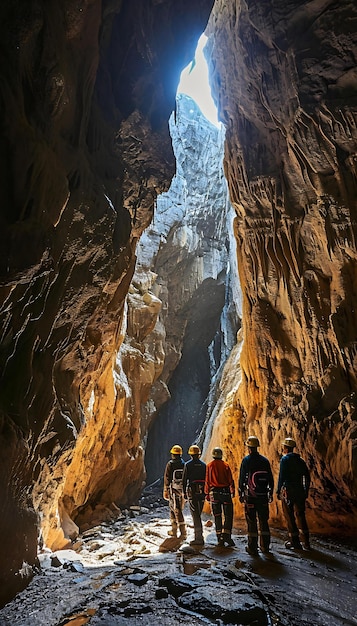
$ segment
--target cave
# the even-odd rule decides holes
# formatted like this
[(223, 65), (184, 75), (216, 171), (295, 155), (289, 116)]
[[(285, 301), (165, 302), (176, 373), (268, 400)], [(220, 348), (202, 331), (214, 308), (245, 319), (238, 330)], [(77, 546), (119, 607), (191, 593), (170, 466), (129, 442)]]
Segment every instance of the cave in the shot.
[[(200, 439), (202, 428), (207, 416), (210, 396), (219, 376), (219, 371), (234, 345), (240, 318), (239, 303), (232, 303), (231, 293), (233, 288), (240, 292), (232, 233), (233, 209), (229, 201), (227, 185), (223, 170), (224, 131), (216, 121), (207, 101), (197, 92), (198, 103), (188, 94), (183, 93), (179, 85), (176, 101), (175, 113), (171, 116), (169, 125), (176, 162), (176, 172), (168, 191), (158, 197), (152, 224), (143, 235), (137, 249), (137, 270), (141, 273), (153, 272), (156, 276), (152, 289), (163, 304), (158, 318), (165, 329), (165, 362), (163, 370), (154, 385), (167, 384), (168, 399), (154, 411), (155, 391), (147, 402), (147, 413), (151, 415), (145, 451), (146, 484), (151, 484), (160, 479), (167, 461), (167, 455), (175, 440), (179, 441), (186, 454), (191, 443)], [(202, 85), (201, 70), (195, 66), (196, 78), (192, 72), (192, 83)], [(202, 107), (206, 110), (209, 119), (202, 113)], [(200, 58), (198, 46), (195, 58)]]
[[(3, 540), (0, 550), (0, 606), (6, 604), (34, 575), (39, 544), (56, 551), (71, 545), (80, 532), (120, 508), (136, 505), (146, 484), (145, 451), (150, 433), (161, 438), (159, 412), (170, 411), (170, 401), (192, 382), (186, 401), (196, 404), (198, 423), (185, 431), (185, 446), (199, 439), (206, 459), (214, 445), (221, 445), (236, 476), (248, 435), (257, 435), (276, 475), (282, 439), (289, 435), (298, 441), (313, 474), (310, 517), (312, 531), (353, 536), (357, 520), (357, 441), (356, 416), (357, 326), (356, 179), (357, 147), (356, 4), (350, 0), (338, 3), (333, 0), (214, 0), (136, 0), (130, 3), (118, 0), (4, 1), (1, 5), (1, 73), (0, 386), (0, 522)], [(181, 253), (187, 257), (187, 231), (167, 232), (176, 250), (161, 248), (156, 258), (163, 275), (145, 265), (145, 238), (155, 226), (157, 199), (167, 193), (177, 170), (169, 124), (179, 112), (176, 91), (182, 69), (192, 60), (199, 36), (205, 31), (211, 89), (224, 130), (224, 157), (221, 179), (227, 186), (229, 201), (216, 206), (216, 219), (208, 224), (214, 234), (224, 209), (232, 218), (231, 232), (221, 241), (223, 253), (235, 251), (228, 264), (239, 274), (240, 294), (222, 270), (205, 279), (204, 252), (190, 256), (191, 278), (199, 275), (205, 280), (190, 296), (188, 315), (167, 318), (167, 310), (185, 309), (185, 290), (179, 288)], [(280, 503), (273, 503), (272, 519), (282, 524)], [(223, 313), (229, 320), (225, 333), (216, 334)], [(235, 523), (244, 517), (242, 506), (235, 500)], [(189, 373), (193, 352), (203, 367)], [(203, 321), (204, 308), (209, 308), (211, 322)], [(176, 273), (177, 284), (164, 282)], [(148, 478), (156, 480), (158, 466)]]

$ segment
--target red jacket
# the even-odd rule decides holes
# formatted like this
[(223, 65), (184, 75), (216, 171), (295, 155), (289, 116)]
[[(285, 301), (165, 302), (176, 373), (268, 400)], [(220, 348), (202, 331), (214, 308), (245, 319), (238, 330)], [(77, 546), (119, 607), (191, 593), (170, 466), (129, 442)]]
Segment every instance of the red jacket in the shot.
[(210, 462), (206, 466), (205, 489), (205, 493), (207, 496), (212, 488), (229, 487), (232, 496), (234, 496), (235, 490), (234, 479), (233, 481), (232, 473), (228, 464), (228, 463), (220, 459), (215, 459)]

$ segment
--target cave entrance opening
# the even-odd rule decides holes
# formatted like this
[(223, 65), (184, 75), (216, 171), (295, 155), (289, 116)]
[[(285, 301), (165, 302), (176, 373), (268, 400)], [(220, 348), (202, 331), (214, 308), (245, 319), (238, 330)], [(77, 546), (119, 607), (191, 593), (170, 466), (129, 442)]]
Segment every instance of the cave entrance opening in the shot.
[[(162, 300), (161, 322), (165, 329), (165, 366), (150, 401), (158, 409), (149, 429), (145, 450), (146, 484), (150, 485), (162, 477), (171, 446), (177, 443), (183, 447), (185, 461), (188, 448), (192, 443), (203, 444), (205, 436), (212, 426), (213, 399), (220, 372), (234, 344), (239, 323), (239, 315), (232, 301), (232, 276), (238, 281), (232, 223), (234, 212), (229, 202), (227, 185), (223, 170), (224, 130), (217, 117), (217, 111), (210, 92), (208, 68), (203, 50), (208, 38), (203, 34), (199, 39), (194, 60), (183, 70), (177, 91), (175, 115), (171, 116), (169, 125), (176, 162), (176, 174), (167, 193), (162, 194), (158, 198), (153, 222), (141, 238), (138, 248), (138, 267), (145, 264), (157, 276), (153, 291)], [(164, 389), (169, 389), (163, 402)]]
[(190, 97), (199, 107), (203, 115), (213, 124), (218, 127), (222, 127), (218, 119), (217, 108), (212, 98), (209, 80), (209, 74), (208, 65), (205, 57), (204, 50), (207, 43), (207, 36), (203, 33), (199, 39), (194, 58), (181, 73), (180, 80), (177, 90), (177, 94), (184, 94)]

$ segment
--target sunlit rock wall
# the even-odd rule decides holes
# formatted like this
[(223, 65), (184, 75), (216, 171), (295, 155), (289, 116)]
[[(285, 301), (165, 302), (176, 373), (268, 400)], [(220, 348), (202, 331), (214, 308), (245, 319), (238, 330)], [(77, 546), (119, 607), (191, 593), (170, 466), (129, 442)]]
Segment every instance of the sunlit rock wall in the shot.
[[(181, 71), (192, 57), (198, 39), (206, 24), (212, 4), (209, 0), (171, 1), (68, 0), (45, 3), (34, 0), (4, 0), (0, 7), (1, 56), (0, 223), (0, 423), (1, 427), (0, 526), (3, 540), (0, 549), (0, 605), (27, 581), (36, 558), (37, 516), (41, 527), (41, 540), (51, 547), (61, 547), (73, 539), (78, 531), (76, 522), (92, 521), (114, 501), (125, 504), (139, 495), (144, 474), (139, 423), (135, 423), (137, 398), (130, 385), (137, 366), (132, 356), (135, 346), (124, 349), (126, 296), (134, 270), (136, 240), (151, 221), (156, 194), (166, 190), (174, 173), (174, 161), (167, 121), (175, 105), (175, 93)], [(142, 294), (144, 314), (156, 315), (158, 303)], [(145, 387), (154, 373), (146, 371), (137, 393), (145, 395)]]
[[(214, 437), (226, 444), (228, 456), (237, 470), (244, 451), (242, 442), (248, 434), (258, 434), (262, 443), (261, 451), (271, 457), (276, 476), (282, 437), (290, 435), (297, 439), (299, 450), (313, 471), (309, 518), (317, 529), (356, 528), (357, 461), (356, 386), (357, 356), (357, 273), (356, 226), (357, 100), (356, 35), (357, 5), (353, 1), (337, 2), (330, 0), (271, 2), (217, 0), (209, 28), (212, 82), (220, 116), (226, 127), (225, 167), (232, 201), (236, 213), (235, 232), (238, 245), (239, 270), (243, 293), (243, 343), (241, 355), (242, 383), (229, 399), (226, 416), (221, 415)], [(273, 506), (274, 515), (281, 510)]]
[(142, 408), (143, 415), (151, 428), (146, 446), (145, 463), (150, 483), (162, 477), (171, 446), (176, 442), (183, 446), (185, 459), (189, 445), (198, 439), (207, 411), (212, 388), (224, 362), (235, 342), (239, 319), (240, 292), (236, 262), (235, 242), (232, 233), (232, 209), (229, 202), (227, 186), (223, 171), (224, 129), (215, 126), (205, 118), (195, 102), (185, 94), (178, 94), (175, 114), (169, 122), (176, 162), (176, 174), (168, 192), (159, 196), (152, 224), (143, 234), (138, 247), (138, 267), (142, 273), (151, 268), (155, 273), (154, 292), (162, 302), (160, 321), (165, 330), (165, 358), (162, 372), (153, 387), (148, 401)]

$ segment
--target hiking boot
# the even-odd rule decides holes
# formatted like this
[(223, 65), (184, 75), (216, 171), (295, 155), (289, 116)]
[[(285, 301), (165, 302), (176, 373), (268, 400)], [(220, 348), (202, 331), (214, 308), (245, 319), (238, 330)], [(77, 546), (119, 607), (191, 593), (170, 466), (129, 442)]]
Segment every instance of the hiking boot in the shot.
[(235, 544), (233, 539), (228, 535), (224, 538), (224, 543), (229, 547), (235, 547)]
[(267, 555), (271, 554), (271, 551), (269, 547), (265, 547), (265, 546), (260, 548), (262, 553)]
[(204, 541), (203, 537), (198, 537), (200, 538), (194, 538), (194, 539), (190, 541), (190, 545), (194, 546), (197, 545), (204, 545)]
[(301, 550), (303, 549), (301, 543), (299, 542), (294, 542), (294, 543), (290, 541), (286, 541), (285, 543), (285, 547), (289, 549), (296, 550)]
[(180, 539), (185, 540), (187, 538), (186, 525), (183, 523), (182, 522), (179, 526), (180, 531), (180, 535), (179, 537)]
[(245, 549), (248, 554), (252, 556), (258, 556), (258, 550), (253, 548), (247, 545)]
[(310, 543), (308, 542), (304, 542), (303, 545), (304, 550), (309, 551), (312, 549)]
[(221, 547), (224, 547), (224, 539), (223, 535), (220, 535), (217, 539), (217, 545)]

